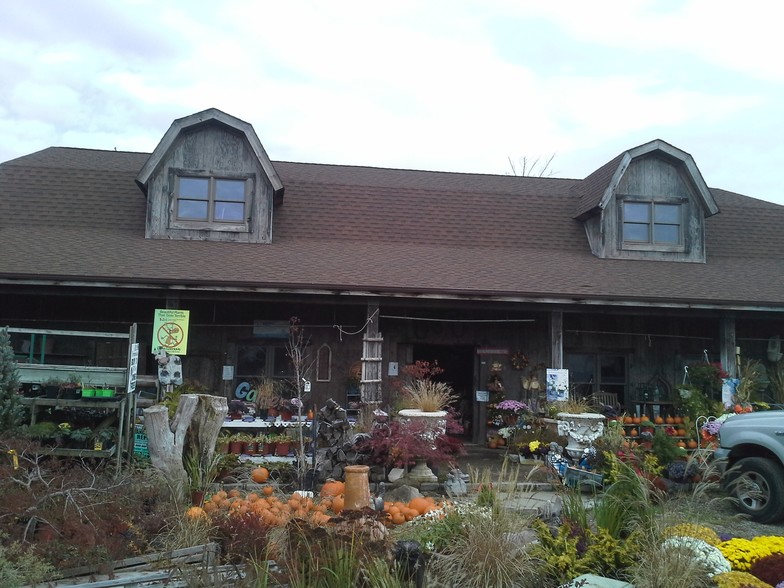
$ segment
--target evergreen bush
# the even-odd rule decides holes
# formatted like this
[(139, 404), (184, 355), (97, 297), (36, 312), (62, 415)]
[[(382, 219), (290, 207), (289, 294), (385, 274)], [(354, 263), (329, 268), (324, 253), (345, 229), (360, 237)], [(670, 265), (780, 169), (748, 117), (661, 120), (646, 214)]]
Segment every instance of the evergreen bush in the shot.
[(18, 390), (20, 384), (16, 362), (7, 327), (0, 330), (0, 432), (7, 433), (15, 430), (20, 426), (24, 411)]

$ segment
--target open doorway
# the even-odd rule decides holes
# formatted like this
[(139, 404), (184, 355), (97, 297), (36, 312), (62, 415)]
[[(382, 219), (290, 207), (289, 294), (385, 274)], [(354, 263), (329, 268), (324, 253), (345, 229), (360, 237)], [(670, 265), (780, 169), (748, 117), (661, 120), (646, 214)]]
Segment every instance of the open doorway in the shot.
[(413, 361), (420, 361), (437, 362), (439, 367), (445, 371), (432, 379), (449, 384), (458, 398), (453, 405), (454, 409), (460, 414), (460, 419), (464, 429), (463, 437), (470, 439), (473, 434), (472, 428), (474, 404), (473, 400), (474, 392), (474, 373), (476, 356), (474, 347), (465, 345), (447, 345), (413, 344)]

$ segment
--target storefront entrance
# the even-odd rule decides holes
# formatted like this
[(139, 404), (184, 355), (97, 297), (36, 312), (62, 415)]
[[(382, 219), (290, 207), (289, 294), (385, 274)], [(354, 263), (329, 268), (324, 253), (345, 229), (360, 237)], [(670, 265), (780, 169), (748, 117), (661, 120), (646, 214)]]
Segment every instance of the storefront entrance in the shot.
[(453, 404), (453, 408), (460, 414), (460, 418), (464, 428), (464, 436), (467, 440), (473, 437), (472, 424), (474, 405), (475, 373), (476, 356), (474, 347), (466, 345), (440, 345), (414, 344), (413, 349), (413, 361), (420, 361), (437, 362), (439, 367), (445, 371), (434, 378), (435, 380), (447, 383), (453, 388), (458, 400)]

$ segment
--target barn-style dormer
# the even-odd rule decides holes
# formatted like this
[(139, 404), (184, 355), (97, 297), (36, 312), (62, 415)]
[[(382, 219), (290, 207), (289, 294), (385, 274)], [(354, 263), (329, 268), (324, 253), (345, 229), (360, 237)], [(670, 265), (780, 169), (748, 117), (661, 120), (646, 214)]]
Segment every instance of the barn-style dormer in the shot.
[(705, 219), (719, 212), (718, 206), (690, 155), (660, 140), (655, 140), (622, 153), (587, 177), (579, 186), (579, 199), (575, 218), (583, 222), (593, 254), (601, 258), (642, 259), (695, 262), (705, 262)]
[(216, 109), (209, 109), (174, 121), (137, 176), (136, 181), (147, 197), (146, 237), (156, 239), (190, 239), (258, 243), (271, 243), (273, 203), (282, 203), (283, 185), (251, 125)]

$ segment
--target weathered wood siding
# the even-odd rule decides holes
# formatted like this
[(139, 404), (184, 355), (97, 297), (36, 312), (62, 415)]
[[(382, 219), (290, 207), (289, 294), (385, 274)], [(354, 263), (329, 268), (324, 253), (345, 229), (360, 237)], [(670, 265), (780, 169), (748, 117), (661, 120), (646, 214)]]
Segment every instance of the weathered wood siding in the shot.
[[(194, 131), (184, 133), (177, 138), (163, 163), (152, 175), (148, 188), (148, 209), (146, 223), (146, 238), (183, 239), (261, 243), (272, 242), (272, 187), (259, 162), (243, 135), (232, 131), (225, 127), (216, 124), (200, 127)], [(253, 179), (253, 190), (249, 204), (249, 232), (171, 228), (175, 207), (174, 180), (176, 175), (182, 172), (192, 172), (228, 177), (247, 176)]]
[[(704, 215), (684, 168), (661, 156), (650, 155), (630, 162), (615, 191), (615, 199), (602, 211), (601, 216), (586, 220), (585, 226), (594, 255), (605, 258), (647, 259), (692, 262), (705, 262), (704, 237)], [(670, 201), (683, 204), (684, 251), (647, 251), (638, 249), (628, 250), (622, 248), (621, 202), (625, 196), (638, 196), (654, 198), (658, 201)]]

